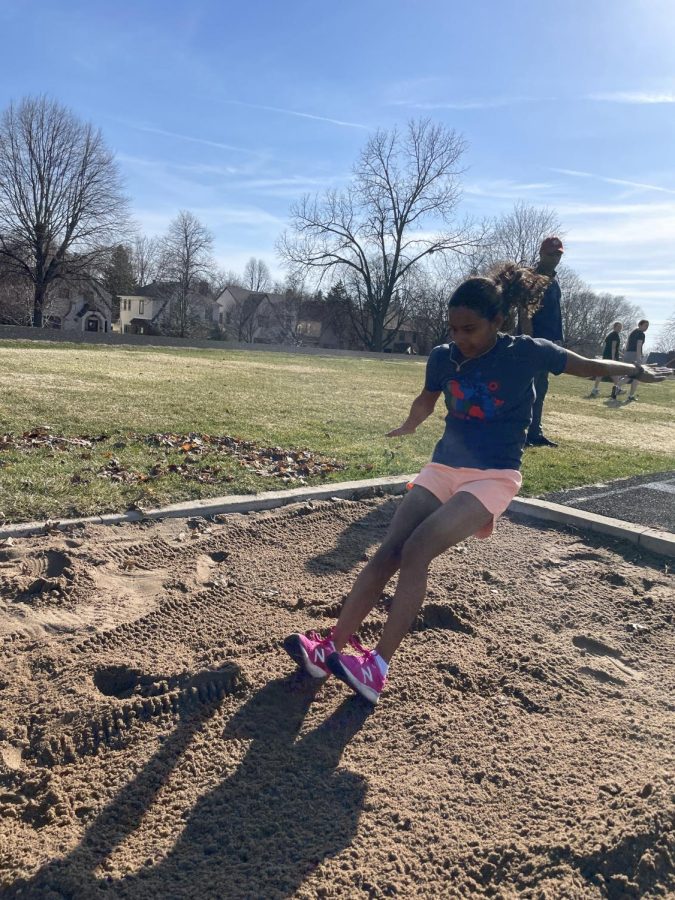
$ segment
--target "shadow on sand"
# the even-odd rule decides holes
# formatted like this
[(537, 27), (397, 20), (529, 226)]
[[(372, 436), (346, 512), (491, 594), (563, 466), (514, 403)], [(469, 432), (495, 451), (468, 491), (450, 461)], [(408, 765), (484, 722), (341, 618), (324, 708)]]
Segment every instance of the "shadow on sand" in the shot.
[(308, 571), (314, 574), (321, 575), (335, 571), (349, 572), (358, 564), (363, 562), (366, 550), (374, 543), (380, 544), (402, 498), (395, 497), (371, 509), (360, 519), (352, 523), (340, 534), (337, 544), (331, 549), (308, 560), (306, 567)]
[(364, 778), (337, 768), (343, 751), (372, 709), (354, 697), (345, 701), (317, 728), (301, 737), (297, 736), (316, 691), (316, 684), (300, 674), (271, 682), (254, 694), (228, 722), (222, 739), (251, 741), (237, 771), (196, 802), (176, 843), (162, 861), (118, 880), (98, 878), (94, 871), (138, 826), (200, 726), (215, 712), (215, 706), (182, 721), (146, 766), (93, 821), (76, 849), (63, 859), (45, 865), (33, 878), (14, 885), (5, 896), (28, 898), (86, 898), (104, 896), (139, 898), (282, 898), (291, 897), (304, 880), (321, 862), (349, 845), (355, 834), (367, 786)]

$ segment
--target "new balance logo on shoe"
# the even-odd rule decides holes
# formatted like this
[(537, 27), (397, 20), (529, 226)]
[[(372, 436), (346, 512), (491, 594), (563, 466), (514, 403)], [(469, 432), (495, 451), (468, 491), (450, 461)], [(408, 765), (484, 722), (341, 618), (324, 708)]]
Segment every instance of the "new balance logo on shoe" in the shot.
[(361, 648), (362, 652), (357, 655), (353, 655), (334, 652), (328, 655), (326, 663), (330, 671), (372, 704), (376, 704), (386, 683), (386, 678), (381, 673), (372, 651)]
[(335, 650), (332, 638), (332, 634), (324, 638), (316, 632), (311, 632), (306, 635), (297, 633), (289, 636), (284, 642), (284, 648), (294, 661), (312, 677), (322, 679), (330, 674), (326, 661), (326, 657)]

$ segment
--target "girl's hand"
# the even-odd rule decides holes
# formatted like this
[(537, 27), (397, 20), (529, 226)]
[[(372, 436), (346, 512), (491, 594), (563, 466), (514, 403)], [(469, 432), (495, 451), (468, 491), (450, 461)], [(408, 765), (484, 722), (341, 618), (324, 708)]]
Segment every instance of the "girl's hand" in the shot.
[(666, 367), (654, 366), (645, 366), (642, 374), (636, 379), (642, 383), (653, 383), (662, 381), (671, 375), (672, 375), (674, 370)]
[(392, 430), (385, 435), (388, 437), (396, 437), (405, 435), (412, 434), (416, 431), (416, 427), (405, 423), (397, 428)]

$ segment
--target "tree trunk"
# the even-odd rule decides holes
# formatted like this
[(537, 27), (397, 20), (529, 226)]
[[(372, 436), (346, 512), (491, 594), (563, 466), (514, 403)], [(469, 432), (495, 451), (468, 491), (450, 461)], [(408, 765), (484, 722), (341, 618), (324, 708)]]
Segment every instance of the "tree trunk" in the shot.
[(382, 352), (383, 348), (383, 340), (384, 324), (380, 316), (376, 314), (373, 319), (372, 350), (376, 352)]
[(35, 288), (33, 309), (32, 318), (32, 325), (36, 328), (41, 328), (43, 325), (43, 312), (46, 295), (46, 288), (44, 284), (36, 284)]

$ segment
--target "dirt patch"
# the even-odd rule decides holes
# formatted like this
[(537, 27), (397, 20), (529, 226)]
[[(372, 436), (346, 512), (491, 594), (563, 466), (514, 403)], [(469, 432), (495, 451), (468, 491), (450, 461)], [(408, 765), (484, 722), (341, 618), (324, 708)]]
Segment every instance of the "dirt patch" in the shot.
[[(392, 667), (390, 684), (374, 714), (334, 679), (320, 686), (295, 673), (280, 644), (291, 630), (328, 627), (362, 562), (382, 538), (397, 500), (318, 502), (219, 521), (140, 523), (22, 539), (3, 549), (0, 565), (0, 880), (6, 897), (225, 898), (401, 897), (660, 897), (675, 893), (675, 757), (674, 593), (663, 562), (622, 544), (504, 520), (490, 542), (468, 541), (434, 562), (426, 604)], [(391, 594), (390, 588), (360, 634), (366, 642), (377, 638)], [(29, 580), (59, 583), (60, 589), (26, 593)]]

